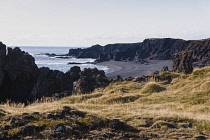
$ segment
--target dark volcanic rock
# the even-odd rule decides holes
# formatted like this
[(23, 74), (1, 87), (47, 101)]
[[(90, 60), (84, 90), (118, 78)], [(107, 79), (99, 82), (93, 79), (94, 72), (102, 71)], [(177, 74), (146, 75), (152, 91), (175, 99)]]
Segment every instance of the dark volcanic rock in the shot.
[(104, 54), (100, 53), (99, 56), (100, 57), (95, 60), (96, 63), (107, 61), (109, 61), (109, 57), (108, 54)]
[(137, 61), (141, 62), (143, 58), (144, 59), (166, 60), (171, 60), (174, 56), (177, 53), (184, 50), (192, 50), (193, 52), (193, 61), (198, 61), (203, 63), (206, 64), (208, 59), (208, 54), (210, 51), (210, 39), (198, 40), (190, 40), (188, 41), (180, 39), (164, 38), (157, 38), (153, 39), (145, 39), (142, 43), (138, 43), (116, 44), (109, 44), (105, 46), (96, 45), (89, 48), (83, 49), (70, 49), (69, 54), (67, 55), (69, 55), (81, 58), (95, 58), (95, 59), (99, 58), (100, 54), (108, 55), (108, 59), (110, 60), (121, 61)]
[(2, 44), (2, 42), (0, 42), (0, 87), (1, 87), (4, 77), (4, 65), (6, 58), (6, 45)]
[(87, 63), (83, 63), (71, 62), (66, 63), (69, 65), (73, 64), (76, 65), (81, 64), (85, 64)]
[(60, 98), (66, 96), (71, 95), (73, 90), (73, 82), (77, 81), (76, 87), (74, 91), (81, 91), (81, 93), (87, 93), (92, 92), (95, 88), (108, 86), (109, 80), (105, 77), (105, 72), (97, 69), (86, 69), (81, 72), (80, 67), (75, 66), (65, 73), (57, 70), (51, 70), (46, 67), (38, 68), (36, 64), (35, 65), (35, 60), (32, 56), (25, 52), (20, 50), (20, 48), (8, 48), (8, 52), (6, 56), (6, 46), (0, 43), (0, 101), (5, 101), (9, 99), (13, 102), (22, 102), (26, 103), (31, 102), (42, 97), (56, 97)]
[[(119, 75), (117, 75), (115, 79), (111, 79), (110, 82), (113, 83), (117, 82), (124, 81), (122, 77)], [(134, 78), (132, 77), (128, 77), (124, 80), (128, 81), (132, 79), (130, 78)]]
[(125, 81), (120, 77), (122, 76), (118, 75), (117, 76), (115, 80), (116, 82), (123, 81)]
[(73, 94), (82, 93), (82, 94), (86, 94), (91, 92), (95, 89), (98, 88), (103, 88), (109, 85), (110, 82), (105, 75), (105, 72), (97, 69), (97, 68), (92, 69), (88, 68), (85, 68), (81, 73), (80, 79), (76, 82), (74, 84)]
[(134, 77), (128, 76), (130, 77), (126, 77), (125, 80), (126, 81), (131, 81), (135, 79)]
[(116, 52), (113, 56), (113, 60), (115, 61), (119, 61), (123, 60), (123, 55), (124, 57), (123, 52)]
[(6, 57), (4, 68), (5, 74), (3, 83), (1, 87), (0, 92), (1, 96), (4, 98), (10, 99), (16, 101), (27, 101), (25, 100), (29, 99), (29, 94), (32, 89), (34, 84), (36, 80), (36, 77), (38, 72), (38, 68), (33, 57), (32, 56), (16, 47), (17, 48), (11, 49), (13, 48), (8, 48), (8, 53)]
[(169, 71), (168, 66), (164, 66), (161, 71), (161, 72), (165, 72)]
[(68, 54), (67, 55), (71, 56), (78, 57), (79, 55), (82, 51), (82, 49), (80, 48), (76, 48), (78, 49), (70, 49)]
[[(100, 52), (100, 50), (102, 46), (98, 45), (96, 45), (89, 48), (85, 49), (80, 49), (83, 51), (81, 51), (80, 51), (78, 56), (76, 57), (79, 58), (99, 58)], [(84, 51), (82, 50), (86, 50)]]
[(138, 77), (134, 79), (134, 82), (140, 82), (138, 83), (142, 82), (146, 82), (146, 78), (144, 77)]
[(80, 67), (76, 66), (72, 67), (71, 68), (67, 73), (69, 73), (69, 76), (70, 74), (73, 79), (73, 81), (77, 81), (80, 77), (80, 73), (81, 71)]
[(73, 84), (73, 79), (70, 73), (71, 72), (64, 73), (57, 70), (50, 70), (49, 68), (43, 67), (41, 68), (39, 68), (39, 73), (38, 78), (34, 86), (32, 92), (31, 90), (31, 95), (33, 99), (35, 98), (39, 98), (45, 96), (45, 97), (49, 97), (53, 96), (54, 93), (60, 93), (64, 91), (68, 91), (68, 95), (70, 95), (72, 90)]
[(181, 52), (180, 52), (175, 56), (173, 60), (173, 64), (172, 71), (174, 72), (181, 73), (179, 72), (184, 72), (185, 74), (189, 74), (193, 71), (192, 62), (192, 58), (193, 52), (191, 51), (183, 51)]

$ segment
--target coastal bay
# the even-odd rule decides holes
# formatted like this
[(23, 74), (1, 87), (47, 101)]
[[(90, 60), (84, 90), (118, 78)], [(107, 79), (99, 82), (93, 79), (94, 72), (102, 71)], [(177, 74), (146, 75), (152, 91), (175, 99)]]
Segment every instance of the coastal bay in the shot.
[(125, 78), (129, 76), (136, 77), (141, 77), (141, 76), (150, 74), (155, 71), (159, 71), (161, 70), (163, 66), (168, 66), (170, 71), (172, 66), (172, 61), (170, 60), (147, 60), (148, 63), (146, 63), (142, 64), (137, 62), (131, 61), (132, 62), (117, 61), (109, 60), (111, 61), (102, 62), (95, 65), (103, 66), (107, 66), (109, 69), (106, 74), (107, 77), (110, 78), (114, 78), (118, 75), (119, 75), (123, 78)]

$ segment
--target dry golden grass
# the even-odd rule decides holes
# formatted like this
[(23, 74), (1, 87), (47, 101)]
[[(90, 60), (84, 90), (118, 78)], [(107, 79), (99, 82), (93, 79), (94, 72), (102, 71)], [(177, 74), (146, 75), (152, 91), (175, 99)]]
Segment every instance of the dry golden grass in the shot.
[[(99, 89), (91, 94), (83, 95), (77, 95), (64, 98), (60, 100), (48, 103), (35, 103), (25, 107), (21, 106), (14, 107), (7, 104), (0, 105), (0, 109), (1, 108), (12, 115), (17, 114), (21, 114), (26, 112), (30, 113), (35, 112), (45, 112), (59, 109), (67, 105), (77, 109), (83, 111), (90, 113), (95, 114), (109, 118), (117, 118), (122, 120), (130, 118), (134, 118), (138, 116), (145, 117), (160, 118), (187, 119), (191, 119), (196, 122), (198, 128), (206, 130), (210, 130), (210, 124), (209, 126), (210, 118), (210, 67), (206, 67), (201, 69), (196, 69), (191, 75), (186, 75), (180, 74), (180, 77), (173, 80), (170, 84), (150, 82), (148, 83), (122, 82), (114, 83), (104, 89)], [(135, 126), (138, 124), (144, 124), (144, 122), (134, 119), (134, 121), (129, 123)], [(163, 121), (158, 123), (164, 123)], [(158, 126), (160, 124), (155, 124)]]

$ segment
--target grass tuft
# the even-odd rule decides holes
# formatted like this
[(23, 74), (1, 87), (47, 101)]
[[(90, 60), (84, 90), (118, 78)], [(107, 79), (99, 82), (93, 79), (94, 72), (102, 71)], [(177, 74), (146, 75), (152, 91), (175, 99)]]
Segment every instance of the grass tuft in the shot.
[(148, 83), (142, 91), (142, 93), (149, 93), (160, 92), (166, 90), (166, 88), (162, 87), (159, 85), (155, 83)]

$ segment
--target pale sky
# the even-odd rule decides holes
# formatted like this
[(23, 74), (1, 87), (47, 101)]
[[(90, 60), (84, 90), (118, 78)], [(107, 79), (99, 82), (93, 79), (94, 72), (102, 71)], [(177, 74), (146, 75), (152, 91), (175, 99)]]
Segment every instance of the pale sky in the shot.
[(187, 39), (195, 39), (210, 38), (210, 0), (0, 0), (0, 41), (1, 41), (8, 46), (70, 46), (74, 47), (89, 46), (97, 44), (105, 45), (111, 43), (118, 43), (141, 42), (146, 38), (159, 38), (166, 37)]

